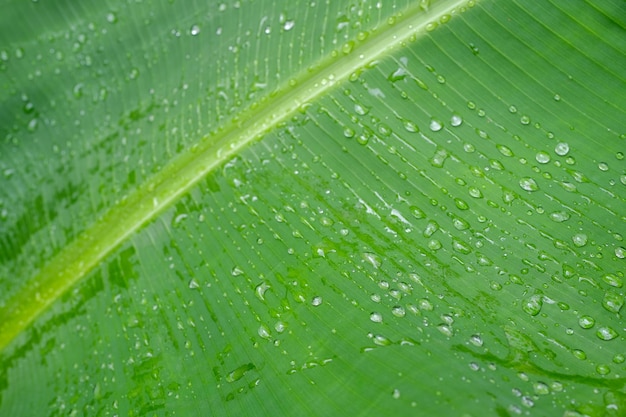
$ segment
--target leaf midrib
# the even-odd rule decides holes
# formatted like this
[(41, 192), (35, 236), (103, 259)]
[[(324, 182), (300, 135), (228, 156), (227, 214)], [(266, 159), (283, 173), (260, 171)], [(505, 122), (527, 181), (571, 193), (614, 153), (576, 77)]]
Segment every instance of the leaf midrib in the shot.
[(355, 45), (348, 50), (335, 51), (272, 93), (252, 104), (226, 124), (224, 128), (205, 136), (167, 165), (163, 169), (110, 209), (106, 214), (53, 257), (0, 311), (0, 351), (32, 324), (38, 316), (85, 276), (136, 231), (156, 217), (186, 193), (207, 175), (250, 144), (259, 139), (300, 108), (326, 93), (337, 84), (382, 56), (423, 34), (462, 9), (463, 5), (473, 7), (475, 0), (446, 0), (430, 6), (428, 11), (424, 12), (420, 2), (389, 18), (386, 24), (373, 30), (369, 35), (364, 33), (346, 45)]

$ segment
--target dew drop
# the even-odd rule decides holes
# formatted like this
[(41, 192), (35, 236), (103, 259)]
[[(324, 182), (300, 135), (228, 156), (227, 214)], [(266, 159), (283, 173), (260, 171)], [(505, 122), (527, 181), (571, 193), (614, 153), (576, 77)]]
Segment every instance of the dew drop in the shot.
[(195, 36), (199, 34), (200, 32), (200, 27), (196, 24), (195, 24), (191, 26), (190, 30), (190, 34), (193, 36)]
[(421, 310), (428, 311), (432, 311), (434, 308), (432, 304), (428, 299), (423, 298), (419, 300), (418, 301), (418, 308)]
[(580, 317), (578, 322), (580, 327), (584, 329), (588, 329), (593, 327), (595, 324), (595, 320), (592, 316), (584, 315)]
[(610, 373), (610, 368), (608, 365), (600, 364), (596, 366), (596, 372), (601, 375), (606, 375)]
[(501, 154), (505, 156), (510, 157), (514, 156), (514, 154), (512, 150), (508, 147), (504, 145), (500, 144), (497, 144), (496, 147)]
[(471, 336), (469, 340), (471, 344), (477, 347), (479, 347), (483, 346), (484, 343), (480, 335), (476, 334), (475, 334)]
[(582, 350), (578, 349), (573, 349), (572, 351), (572, 355), (578, 359), (581, 360), (585, 360), (587, 357), (586, 353)]
[(399, 306), (394, 306), (392, 309), (392, 314), (396, 317), (404, 317), (406, 314), (405, 310), (403, 307)]
[(195, 289), (200, 287), (200, 286), (198, 282), (196, 279), (191, 279), (189, 282), (188, 287), (191, 289)]
[(429, 126), (429, 127), (431, 131), (436, 132), (440, 131), (443, 127), (443, 123), (440, 121), (436, 119), (431, 119)]
[(382, 263), (382, 262), (381, 258), (377, 255), (373, 253), (369, 252), (366, 252), (362, 254), (363, 261), (364, 260), (372, 265), (375, 269), (379, 269), (381, 267)]
[(463, 122), (461, 115), (453, 114), (450, 121), (451, 126), (456, 127), (460, 126)]
[(403, 123), (405, 130), (412, 133), (419, 132), (419, 129), (417, 125), (411, 121), (407, 120), (406, 119)]
[(258, 329), (258, 335), (266, 339), (270, 338), (270, 334), (269, 330), (265, 325), (261, 325)]
[(624, 297), (617, 293), (612, 291), (607, 291), (604, 296), (602, 303), (603, 307), (608, 311), (614, 313), (619, 313), (624, 304)]
[(540, 295), (534, 295), (529, 298), (523, 302), (522, 307), (523, 311), (532, 316), (536, 316), (541, 311), (543, 304), (543, 297)]
[(392, 344), (392, 341), (387, 338), (387, 337), (380, 335), (376, 335), (373, 340), (376, 345), (381, 346), (388, 346)]
[(535, 158), (538, 163), (545, 164), (549, 162), (550, 162), (551, 159), (549, 154), (545, 152), (541, 151), (542, 152), (538, 152), (535, 156)]
[(519, 181), (519, 183), (520, 187), (525, 190), (531, 192), (537, 191), (539, 188), (537, 184), (534, 179), (527, 177), (523, 178)]
[(452, 337), (454, 333), (452, 327), (448, 325), (444, 324), (441, 324), (437, 326), (437, 329), (443, 334), (448, 337)]
[(623, 247), (616, 247), (614, 253), (615, 251), (615, 255), (619, 258), (622, 259), (626, 258), (626, 249)]
[(599, 339), (606, 341), (609, 341), (615, 339), (618, 335), (616, 331), (610, 327), (606, 326), (605, 327), (601, 327), (597, 330), (596, 335)]
[(346, 126), (343, 130), (344, 137), (348, 138), (352, 138), (355, 136), (355, 132), (356, 133), (354, 129), (347, 127)]
[(555, 222), (559, 223), (567, 221), (570, 217), (570, 215), (566, 212), (561, 211), (557, 212), (554, 212), (549, 215), (550, 219)]
[(564, 142), (559, 142), (555, 147), (555, 153), (558, 155), (563, 156), (567, 155), (570, 149), (568, 144)]
[(550, 392), (548, 385), (542, 382), (535, 382), (533, 385), (533, 389), (536, 394), (539, 395), (548, 395)]
[(588, 238), (586, 234), (579, 233), (579, 234), (574, 235), (572, 238), (574, 245), (578, 247), (582, 247), (586, 245), (588, 241)]
[(603, 276), (603, 281), (612, 286), (617, 288), (621, 288), (623, 285), (623, 283), (622, 279), (614, 274), (607, 274)]
[(284, 22), (283, 29), (286, 31), (290, 31), (295, 26), (295, 22), (292, 20), (288, 20)]
[(323, 301), (321, 296), (316, 296), (312, 299), (311, 303), (313, 306), (317, 306), (321, 305)]
[(377, 312), (372, 312), (370, 315), (370, 320), (373, 322), (377, 323), (381, 323), (383, 320), (383, 318), (381, 314)]

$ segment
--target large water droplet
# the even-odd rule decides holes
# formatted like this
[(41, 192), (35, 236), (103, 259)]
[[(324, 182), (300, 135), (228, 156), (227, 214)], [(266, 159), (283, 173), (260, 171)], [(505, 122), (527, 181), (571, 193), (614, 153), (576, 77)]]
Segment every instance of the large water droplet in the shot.
[(525, 190), (531, 192), (537, 191), (539, 188), (537, 184), (534, 179), (527, 177), (523, 178), (519, 181), (519, 183), (520, 187)]
[(582, 247), (586, 245), (588, 241), (588, 238), (586, 234), (580, 233), (575, 235), (572, 238), (574, 245), (578, 247)]
[(429, 127), (431, 131), (436, 132), (440, 131), (443, 127), (443, 123), (440, 121), (436, 119), (431, 119), (430, 124), (429, 122)]
[(383, 320), (383, 318), (381, 314), (377, 312), (372, 312), (370, 315), (370, 320), (373, 322), (377, 323), (381, 323)]
[(597, 330), (596, 335), (599, 339), (606, 341), (609, 341), (615, 339), (618, 335), (616, 331), (610, 327), (606, 326), (605, 327), (601, 327)]
[(381, 267), (382, 263), (382, 259), (376, 254), (370, 252), (366, 252), (362, 254), (362, 259), (371, 264), (374, 268), (378, 269)]
[(564, 142), (559, 142), (555, 147), (555, 153), (558, 155), (563, 156), (567, 155), (570, 149), (568, 144)]
[(543, 297), (540, 295), (534, 295), (524, 301), (522, 305), (522, 309), (527, 313), (533, 316), (537, 315), (541, 311), (543, 303)]
[(616, 292), (611, 291), (607, 291), (604, 296), (602, 303), (603, 307), (608, 311), (614, 313), (619, 313), (624, 304), (624, 297)]
[(593, 327), (595, 324), (595, 320), (592, 316), (584, 315), (579, 318), (579, 326), (584, 329), (588, 329)]

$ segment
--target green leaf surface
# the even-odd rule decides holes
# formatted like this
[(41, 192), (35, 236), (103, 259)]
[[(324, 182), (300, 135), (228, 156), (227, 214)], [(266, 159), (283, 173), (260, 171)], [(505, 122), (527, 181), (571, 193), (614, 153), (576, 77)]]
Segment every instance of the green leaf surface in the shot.
[(0, 24), (0, 416), (93, 415), (103, 416), (184, 415), (265, 416), (289, 415), (618, 416), (626, 413), (626, 324), (623, 317), (626, 219), (626, 9), (624, 1), (468, 1), (290, 2), (281, 0), (53, 2), (4, 0)]

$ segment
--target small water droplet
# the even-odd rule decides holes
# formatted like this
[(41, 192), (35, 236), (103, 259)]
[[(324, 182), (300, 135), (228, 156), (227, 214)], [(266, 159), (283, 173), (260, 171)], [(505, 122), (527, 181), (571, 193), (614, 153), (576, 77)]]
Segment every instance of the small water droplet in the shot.
[(271, 287), (268, 283), (264, 282), (262, 282), (255, 287), (255, 295), (262, 301), (266, 300), (265, 299), (264, 297), (267, 290), (271, 288)]
[(479, 347), (483, 346), (484, 343), (480, 335), (476, 334), (475, 334), (471, 336), (469, 340), (471, 344), (477, 347)]
[(450, 122), (451, 126), (456, 127), (460, 126), (463, 122), (462, 118), (461, 116), (457, 114), (452, 114)]
[(436, 119), (431, 119), (429, 126), (429, 127), (431, 131), (436, 132), (440, 131), (443, 127), (443, 123), (440, 121)]
[(404, 317), (406, 314), (405, 309), (401, 306), (394, 306), (392, 309), (392, 314), (397, 317)]
[(610, 368), (608, 365), (602, 364), (600, 364), (596, 366), (596, 372), (601, 375), (606, 375), (610, 373)]
[(189, 281), (188, 287), (191, 289), (195, 289), (200, 287), (200, 286), (197, 280), (193, 278)]
[(441, 324), (437, 326), (437, 329), (443, 334), (448, 337), (452, 337), (454, 333), (452, 327), (448, 325), (444, 324)]
[(106, 18), (107, 22), (112, 23), (116, 23), (117, 21), (117, 17), (115, 13), (113, 12), (109, 12), (106, 16)]
[(382, 259), (377, 255), (373, 253), (369, 252), (366, 252), (362, 254), (363, 261), (364, 260), (372, 265), (375, 269), (379, 269), (381, 267), (382, 263)]
[(284, 22), (283, 29), (286, 31), (290, 31), (295, 26), (295, 22), (292, 20), (288, 20)]
[(536, 154), (535, 158), (538, 163), (545, 164), (549, 162), (550, 162), (551, 159), (549, 154), (545, 152), (541, 151)]
[(619, 277), (614, 274), (605, 274), (603, 277), (603, 281), (610, 285), (611, 286), (615, 287), (620, 288), (623, 286), (623, 280)]
[(501, 154), (505, 156), (510, 157), (514, 156), (514, 154), (512, 150), (508, 147), (504, 145), (500, 144), (497, 144), (496, 147)]
[(537, 294), (532, 296), (524, 301), (522, 305), (523, 311), (532, 316), (536, 316), (541, 311), (543, 304), (543, 297)]
[(417, 125), (411, 121), (407, 120), (404, 120), (403, 123), (404, 128), (409, 132), (414, 133), (419, 132), (419, 129)]
[(196, 24), (195, 24), (191, 26), (190, 30), (190, 34), (193, 36), (195, 36), (199, 34), (200, 32), (200, 27)]
[(524, 125), (529, 125), (531, 121), (529, 117), (527, 115), (523, 115), (520, 119), (520, 122)]
[(392, 341), (387, 338), (387, 337), (380, 335), (376, 335), (373, 340), (376, 345), (381, 346), (388, 346), (392, 344)]
[(604, 296), (602, 303), (603, 307), (608, 311), (614, 313), (619, 313), (624, 304), (624, 297), (621, 295), (613, 291), (607, 291)]
[(527, 177), (523, 178), (519, 181), (519, 183), (520, 187), (525, 190), (531, 192), (537, 191), (539, 188), (537, 184), (534, 179)]
[(421, 310), (428, 311), (432, 311), (434, 308), (432, 304), (428, 299), (423, 298), (418, 300), (418, 308)]
[(568, 144), (564, 142), (559, 142), (555, 147), (555, 153), (560, 156), (564, 156), (568, 154), (570, 149)]
[(392, 393), (392, 398), (395, 399), (399, 399), (401, 394), (400, 395), (400, 391), (398, 389), (394, 389)]
[(316, 296), (312, 299), (311, 303), (313, 306), (317, 306), (321, 305), (323, 301), (321, 296)]
[(373, 322), (377, 323), (381, 323), (383, 320), (383, 318), (381, 314), (377, 312), (372, 312), (370, 315), (370, 320)]
[(588, 241), (588, 238), (586, 234), (579, 233), (579, 234), (574, 235), (572, 238), (574, 245), (578, 247), (582, 247), (586, 245)]
[(626, 258), (626, 249), (623, 247), (616, 247), (614, 252), (615, 254), (618, 258), (622, 259)]
[(570, 218), (570, 215), (566, 212), (561, 211), (557, 212), (554, 212), (549, 215), (550, 219), (555, 222), (560, 223), (566, 221)]
[(609, 341), (615, 339), (618, 335), (618, 334), (615, 330), (610, 327), (606, 326), (598, 328), (596, 335), (599, 339), (606, 341)]
[(533, 389), (536, 394), (539, 395), (547, 395), (550, 393), (550, 389), (547, 384), (546, 384), (542, 382), (535, 382), (533, 385)]
[(595, 324), (595, 320), (592, 316), (584, 315), (580, 317), (578, 322), (580, 327), (584, 329), (588, 329), (593, 327)]
[(266, 339), (270, 338), (270, 332), (268, 328), (264, 325), (261, 325), (258, 329), (258, 335)]
[(447, 150), (443, 149), (438, 149), (435, 153), (433, 157), (429, 160), (432, 166), (439, 168), (443, 167), (444, 164), (446, 159), (448, 158), (448, 154)]

